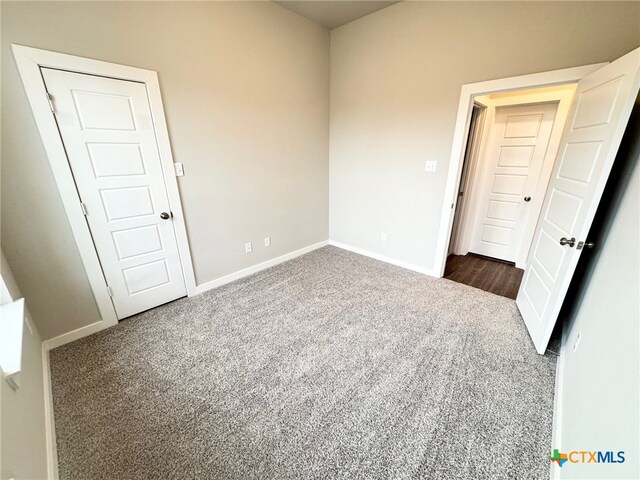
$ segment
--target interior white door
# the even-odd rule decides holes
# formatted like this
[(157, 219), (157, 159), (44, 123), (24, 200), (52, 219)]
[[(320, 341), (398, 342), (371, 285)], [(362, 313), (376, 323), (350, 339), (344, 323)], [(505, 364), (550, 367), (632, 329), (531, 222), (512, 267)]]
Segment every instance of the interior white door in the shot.
[(561, 143), (542, 211), (535, 233), (527, 265), (516, 301), (537, 351), (544, 354), (596, 211), (639, 89), (640, 81), (640, 48), (580, 80)]
[(481, 181), (480, 202), (469, 250), (475, 253), (511, 262), (515, 262), (524, 240), (523, 236), (528, 222), (535, 221), (535, 212), (531, 212), (531, 205), (530, 201), (536, 190), (547, 151), (558, 107), (558, 103), (497, 107), (485, 155), (483, 157), (484, 173)]
[(42, 74), (55, 110), (55, 116), (82, 204), (77, 208), (83, 208), (118, 318), (122, 318), (187, 295), (174, 229), (146, 88), (143, 83), (121, 80), (46, 68), (42, 68)]

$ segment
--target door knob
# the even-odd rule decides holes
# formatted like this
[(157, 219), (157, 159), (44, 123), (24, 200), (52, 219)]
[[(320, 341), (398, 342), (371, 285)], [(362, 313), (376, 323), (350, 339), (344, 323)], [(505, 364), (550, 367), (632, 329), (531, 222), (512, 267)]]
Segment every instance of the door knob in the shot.
[(162, 212), (160, 215), (160, 218), (164, 220), (166, 220), (170, 218), (171, 216), (171, 214), (166, 212)]
[(568, 239), (564, 237), (562, 237), (559, 242), (562, 246), (568, 245), (573, 248), (576, 242), (576, 240), (573, 236), (571, 239)]
[(531, 198), (530, 196), (526, 196), (525, 198), (524, 196), (524, 201), (527, 202), (528, 202), (532, 199)]

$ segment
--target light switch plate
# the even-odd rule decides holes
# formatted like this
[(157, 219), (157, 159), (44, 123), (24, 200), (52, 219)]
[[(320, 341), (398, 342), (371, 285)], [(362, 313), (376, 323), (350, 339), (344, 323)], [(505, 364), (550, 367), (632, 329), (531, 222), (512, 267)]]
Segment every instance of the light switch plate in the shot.
[(181, 163), (174, 163), (175, 175), (178, 177), (184, 176), (184, 171), (183, 164)]
[(427, 161), (425, 165), (425, 171), (428, 172), (436, 172), (437, 165), (437, 161)]

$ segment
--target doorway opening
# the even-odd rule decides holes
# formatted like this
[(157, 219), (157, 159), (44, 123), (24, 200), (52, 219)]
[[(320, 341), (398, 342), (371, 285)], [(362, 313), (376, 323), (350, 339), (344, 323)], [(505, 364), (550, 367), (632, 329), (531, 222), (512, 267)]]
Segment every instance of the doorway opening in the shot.
[(577, 84), (573, 82), (549, 87), (503, 91), (474, 97), (462, 167), (444, 277), (500, 295), (515, 299), (521, 282), (539, 216)]

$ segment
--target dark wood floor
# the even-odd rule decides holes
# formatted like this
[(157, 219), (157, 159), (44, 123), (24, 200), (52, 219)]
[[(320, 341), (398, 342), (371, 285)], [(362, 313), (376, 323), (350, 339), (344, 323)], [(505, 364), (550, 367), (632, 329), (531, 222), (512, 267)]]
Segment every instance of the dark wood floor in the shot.
[(472, 286), (492, 293), (510, 298), (515, 299), (523, 276), (524, 270), (516, 268), (514, 265), (480, 256), (472, 254), (468, 254), (463, 256), (457, 255), (450, 255), (447, 260), (444, 278), (460, 283)]

